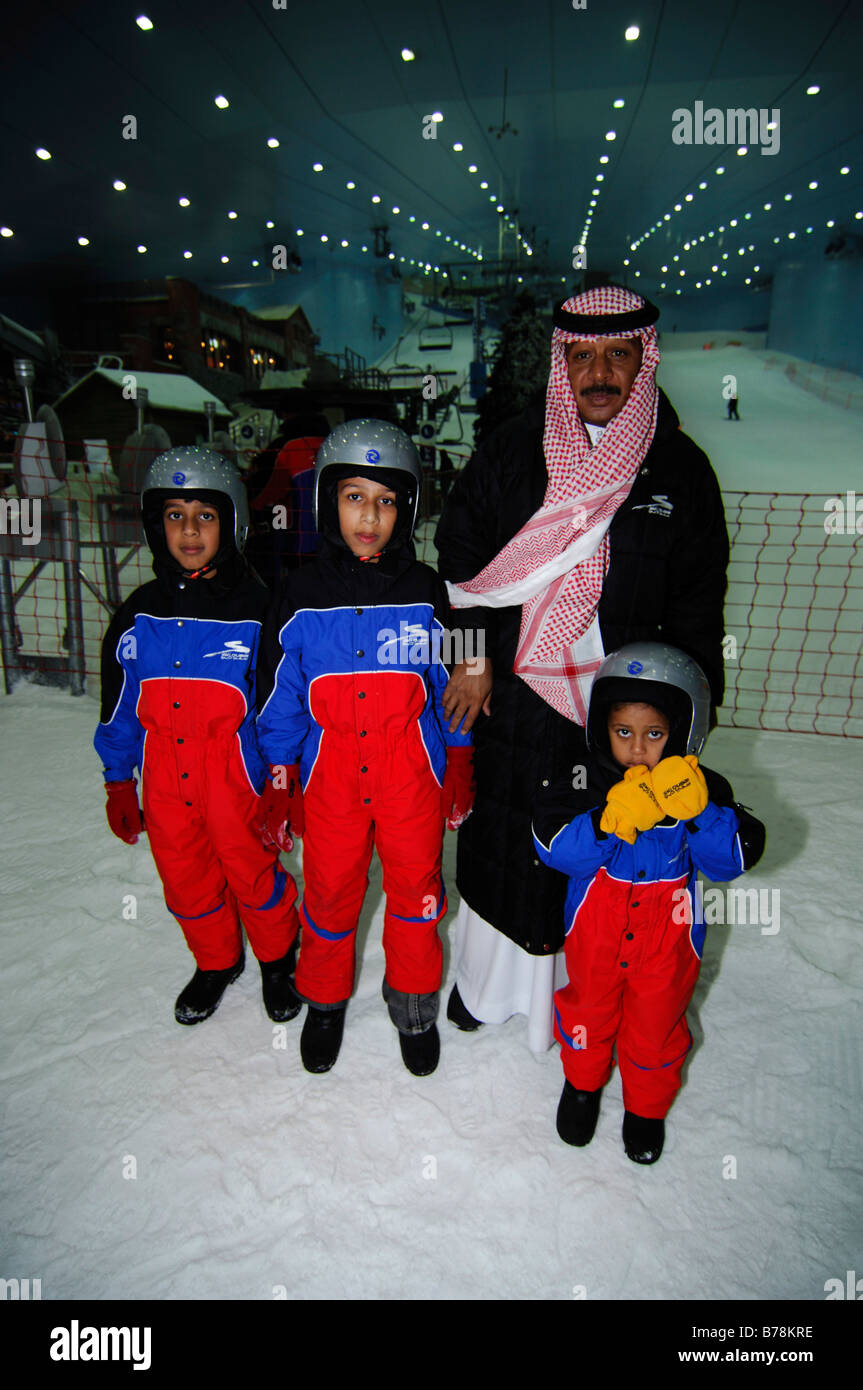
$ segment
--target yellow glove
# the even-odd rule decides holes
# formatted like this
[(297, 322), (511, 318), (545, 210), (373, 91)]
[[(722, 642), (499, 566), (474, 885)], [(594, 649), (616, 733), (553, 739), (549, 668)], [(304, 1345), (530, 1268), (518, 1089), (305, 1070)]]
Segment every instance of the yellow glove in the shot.
[(688, 755), (684, 758), (673, 756), (659, 761), (650, 773), (650, 780), (657, 799), (663, 809), (662, 814), (681, 820), (690, 820), (704, 810), (709, 800), (706, 782), (694, 755)]
[(650, 829), (668, 814), (662, 807), (654, 792), (646, 766), (639, 765), (627, 770), (623, 780), (610, 788), (600, 823), (600, 829), (606, 833), (615, 835), (629, 843), (634, 843), (637, 832)]

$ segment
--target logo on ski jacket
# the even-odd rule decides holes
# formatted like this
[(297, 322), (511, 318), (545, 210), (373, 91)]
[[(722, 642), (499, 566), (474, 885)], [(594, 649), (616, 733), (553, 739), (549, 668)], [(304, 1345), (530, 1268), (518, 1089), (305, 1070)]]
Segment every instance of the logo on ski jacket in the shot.
[(650, 503), (640, 504), (633, 506), (631, 510), (639, 510), (644, 509), (648, 510), (649, 514), (667, 517), (671, 516), (673, 509), (673, 504), (666, 495), (653, 495)]
[(239, 639), (225, 641), (224, 648), (213, 652), (204, 654), (204, 658), (215, 657), (245, 661), (249, 660), (251, 648)]

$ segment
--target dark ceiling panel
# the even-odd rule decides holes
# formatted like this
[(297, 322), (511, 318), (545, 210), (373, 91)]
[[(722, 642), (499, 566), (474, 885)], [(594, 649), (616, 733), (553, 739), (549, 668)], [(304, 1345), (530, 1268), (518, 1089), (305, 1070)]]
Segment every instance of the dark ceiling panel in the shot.
[[(101, 0), (25, 9), (9, 16), (0, 71), (5, 171), (0, 218), (16, 235), (0, 239), (0, 282), (15, 287), (26, 274), (126, 280), (144, 275), (187, 274), (201, 281), (248, 277), (267, 246), (281, 241), (361, 267), (374, 224), (386, 223), (396, 255), (423, 262), (458, 256), (457, 241), (497, 256), (499, 219), (492, 196), (537, 236), (537, 260), (547, 251), (549, 268), (567, 278), (595, 186), (600, 188), (588, 245), (589, 261), (633, 275), (657, 290), (675, 253), (695, 275), (715, 263), (718, 227), (736, 217), (756, 250), (760, 276), (768, 276), (790, 237), (829, 238), (828, 220), (863, 231), (863, 140), (858, 77), (863, 50), (863, 7), (855, 0), (710, 0), (643, 0), (631, 7), (595, 3), (576, 11), (562, 0), (432, 0), (336, 0), (277, 9), (265, 0), (164, 0), (148, 9), (156, 28), (144, 34), (134, 24), (135, 11)], [(737, 156), (734, 146), (678, 145), (672, 141), (673, 112), (700, 102), (720, 108), (780, 108), (780, 152)], [(434, 140), (423, 139), (422, 119), (438, 107), (445, 113)], [(740, 285), (754, 260), (747, 251), (727, 280)], [(638, 43), (625, 43), (622, 29), (633, 20), (642, 27)], [(137, 118), (138, 139), (122, 139), (122, 119)], [(416, 62), (404, 65), (398, 54), (404, 42), (416, 48)], [(39, 143), (53, 151), (50, 163), (34, 158)], [(213, 105), (220, 90), (231, 100), (227, 111)], [(804, 93), (811, 81), (822, 85), (815, 98)]]

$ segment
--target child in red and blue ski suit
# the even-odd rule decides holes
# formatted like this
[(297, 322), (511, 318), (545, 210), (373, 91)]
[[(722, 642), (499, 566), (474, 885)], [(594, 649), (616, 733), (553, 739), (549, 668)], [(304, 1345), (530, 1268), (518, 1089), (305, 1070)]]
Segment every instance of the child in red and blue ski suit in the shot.
[[(713, 880), (730, 881), (758, 862), (764, 843), (764, 826), (734, 801), (730, 785), (685, 751), (704, 743), (710, 691), (697, 663), (660, 643), (638, 643), (605, 659), (592, 686), (587, 723), (589, 758), (539, 797), (534, 813), (534, 843), (542, 861), (567, 875), (565, 958), (569, 983), (554, 994), (554, 1023), (566, 1081), (558, 1112), (558, 1132), (565, 1141), (583, 1147), (594, 1134), (601, 1090), (611, 1075), (615, 1044), (625, 1105), (624, 1146), (632, 1161), (652, 1164), (661, 1153), (666, 1115), (681, 1084), (681, 1069), (692, 1042), (685, 1015), (698, 977), (705, 934), (704, 925), (693, 918), (697, 869)], [(699, 737), (690, 692), (701, 678), (703, 726)]]
[[(443, 823), (457, 824), (469, 811), (472, 798), (471, 737), (448, 729), (440, 701), (449, 676), (439, 656), (448, 608), (444, 586), (433, 570), (415, 560), (411, 541), (420, 477), (413, 444), (396, 427), (375, 421), (353, 421), (330, 434), (317, 459), (317, 507), (320, 544), (318, 559), (290, 576), (265, 630), (258, 672), (258, 739), (271, 770), (275, 801), (268, 825), (275, 841), (283, 823), (304, 836), (304, 899), (300, 910), (302, 937), (295, 984), (310, 1007), (300, 1046), (307, 1070), (327, 1071), (337, 1055), (346, 1004), (354, 985), (356, 931), (373, 844), (381, 860), (386, 901), (383, 942), (386, 958), (384, 992), (408, 1068), (421, 1075), (434, 1069), (439, 1045), (435, 1023), (442, 969), (442, 948), (437, 929), (447, 907), (441, 869)], [(355, 525), (344, 509), (355, 505), (359, 518)], [(282, 803), (278, 802), (280, 768), (283, 772)]]
[[(145, 532), (153, 553), (156, 579), (134, 591), (111, 621), (102, 647), (102, 713), (94, 744), (103, 761), (109, 825), (118, 837), (131, 844), (145, 828), (169, 908), (181, 927), (198, 969), (174, 1007), (178, 1023), (195, 1024), (213, 1013), (226, 987), (244, 969), (243, 925), (261, 965), (265, 1006), (272, 1018), (282, 1021), (297, 1014), (300, 1004), (291, 985), (292, 945), (298, 933), (295, 884), (254, 830), (265, 773), (255, 737), (255, 662), (269, 594), (246, 565), (241, 552), (249, 517), (239, 476), (227, 461), (205, 449), (173, 449), (155, 460), (145, 479), (141, 500)], [(143, 819), (138, 806), (133, 770), (141, 774)]]

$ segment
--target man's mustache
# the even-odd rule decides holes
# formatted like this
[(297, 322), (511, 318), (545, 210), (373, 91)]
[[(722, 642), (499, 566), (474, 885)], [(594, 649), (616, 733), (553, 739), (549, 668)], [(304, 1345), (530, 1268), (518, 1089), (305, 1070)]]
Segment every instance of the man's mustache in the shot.
[(590, 396), (596, 394), (606, 395), (611, 394), (620, 394), (620, 389), (612, 385), (606, 386), (598, 386), (590, 388), (585, 388), (580, 392), (584, 396)]

